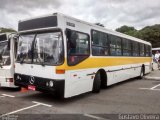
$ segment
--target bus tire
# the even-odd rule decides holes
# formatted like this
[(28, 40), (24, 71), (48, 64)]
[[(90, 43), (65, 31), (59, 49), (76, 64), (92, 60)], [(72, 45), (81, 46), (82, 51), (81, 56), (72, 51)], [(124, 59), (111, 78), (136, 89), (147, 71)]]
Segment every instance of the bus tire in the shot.
[(103, 88), (103, 89), (107, 87), (107, 75), (104, 69), (100, 69), (102, 70), (98, 70), (100, 71), (101, 83), (101, 88)]
[(145, 70), (143, 65), (141, 68), (140, 76), (137, 78), (141, 79), (145, 76), (144, 75)]
[(92, 92), (95, 93), (99, 93), (100, 92), (101, 84), (101, 78), (99, 70), (96, 74), (94, 79)]

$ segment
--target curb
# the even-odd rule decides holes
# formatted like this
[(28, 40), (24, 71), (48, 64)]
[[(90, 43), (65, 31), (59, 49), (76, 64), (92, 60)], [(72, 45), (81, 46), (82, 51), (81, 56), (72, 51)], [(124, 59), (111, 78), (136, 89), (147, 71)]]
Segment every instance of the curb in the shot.
[(160, 77), (154, 77), (148, 76), (144, 76), (144, 79), (149, 80), (160, 80)]

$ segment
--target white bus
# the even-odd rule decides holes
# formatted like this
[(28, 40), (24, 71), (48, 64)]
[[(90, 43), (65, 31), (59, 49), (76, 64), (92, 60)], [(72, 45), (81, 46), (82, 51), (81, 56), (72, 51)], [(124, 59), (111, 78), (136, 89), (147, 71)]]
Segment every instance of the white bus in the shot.
[(14, 38), (15, 33), (2, 33), (4, 34), (0, 34), (0, 87), (7, 87), (16, 88), (18, 87), (14, 85), (14, 65), (16, 50), (15, 51), (16, 47), (15, 42), (16, 44), (16, 42)]
[(150, 72), (151, 68), (151, 44), (145, 41), (126, 35), (113, 31), (104, 28), (90, 23), (86, 22), (59, 13), (55, 13), (48, 16), (44, 16), (36, 18), (20, 21), (18, 26), (19, 32), (19, 38), (18, 53), (16, 62), (15, 73), (15, 85), (27, 88), (33, 90), (51, 92), (66, 98), (74, 96), (91, 91), (95, 92), (99, 92), (101, 87), (105, 87), (131, 78), (137, 77), (141, 77), (145, 74)]

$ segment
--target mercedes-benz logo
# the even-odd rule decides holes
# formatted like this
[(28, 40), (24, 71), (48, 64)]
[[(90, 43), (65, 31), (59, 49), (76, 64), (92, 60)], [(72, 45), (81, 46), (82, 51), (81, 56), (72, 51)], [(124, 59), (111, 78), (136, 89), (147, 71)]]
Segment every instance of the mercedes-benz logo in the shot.
[(30, 85), (31, 84), (34, 84), (35, 80), (35, 79), (32, 75), (29, 80)]

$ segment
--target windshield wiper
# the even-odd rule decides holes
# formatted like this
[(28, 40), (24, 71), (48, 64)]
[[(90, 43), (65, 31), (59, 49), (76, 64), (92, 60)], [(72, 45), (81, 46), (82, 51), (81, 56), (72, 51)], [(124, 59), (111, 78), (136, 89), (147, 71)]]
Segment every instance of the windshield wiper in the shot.
[(44, 62), (41, 62), (41, 65), (44, 66), (45, 66)]
[(23, 64), (24, 60), (26, 57), (24, 53), (20, 53), (19, 56), (20, 60), (20, 64)]
[(20, 64), (23, 64), (24, 60), (24, 57), (22, 57), (20, 61)]
[(45, 66), (43, 61), (38, 57), (38, 60), (42, 66)]

